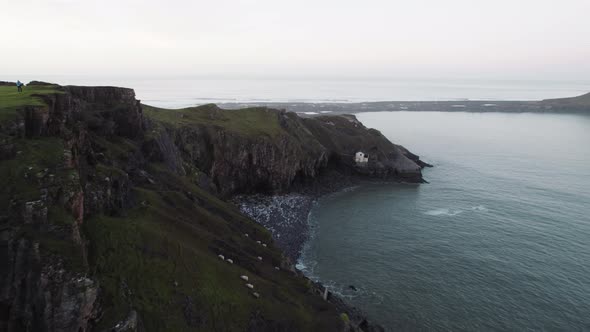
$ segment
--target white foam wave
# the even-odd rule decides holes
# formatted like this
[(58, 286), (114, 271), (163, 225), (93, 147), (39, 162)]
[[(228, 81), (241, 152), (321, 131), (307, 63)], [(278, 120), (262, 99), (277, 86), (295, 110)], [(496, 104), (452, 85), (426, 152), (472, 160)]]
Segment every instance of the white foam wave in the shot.
[(432, 216), (454, 216), (459, 214), (463, 212), (462, 210), (445, 208), (438, 208), (440, 209), (435, 209), (424, 212), (424, 214)]
[(488, 210), (485, 206), (481, 205), (477, 205), (479, 206), (475, 206), (471, 208), (474, 211), (482, 211), (480, 212), (488, 211)]
[[(432, 216), (454, 216), (460, 214), (464, 212), (465, 211), (460, 209), (442, 208), (437, 208), (439, 209), (435, 209), (424, 212), (424, 214)], [(477, 205), (479, 206), (474, 206), (468, 209), (471, 211), (478, 212), (485, 212), (489, 210), (486, 207), (482, 205)]]

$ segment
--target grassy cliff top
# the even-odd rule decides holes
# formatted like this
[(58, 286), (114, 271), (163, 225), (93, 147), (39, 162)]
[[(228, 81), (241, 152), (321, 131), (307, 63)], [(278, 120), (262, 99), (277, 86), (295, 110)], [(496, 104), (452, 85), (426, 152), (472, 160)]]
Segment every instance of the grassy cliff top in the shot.
[(278, 120), (278, 112), (264, 108), (251, 108), (235, 110), (229, 110), (221, 109), (214, 104), (199, 106), (175, 110), (171, 109), (166, 109), (143, 105), (144, 113), (153, 119), (176, 127), (196, 125), (209, 125), (221, 127), (233, 132), (249, 136), (252, 135), (265, 135), (273, 137), (279, 134), (282, 130)]
[(16, 86), (0, 86), (0, 121), (7, 119), (13, 118), (16, 110), (29, 106), (44, 106), (44, 102), (38, 95), (42, 95), (58, 93), (63, 93), (59, 88), (59, 86), (51, 85), (32, 85), (23, 87), (23, 92), (18, 92)]

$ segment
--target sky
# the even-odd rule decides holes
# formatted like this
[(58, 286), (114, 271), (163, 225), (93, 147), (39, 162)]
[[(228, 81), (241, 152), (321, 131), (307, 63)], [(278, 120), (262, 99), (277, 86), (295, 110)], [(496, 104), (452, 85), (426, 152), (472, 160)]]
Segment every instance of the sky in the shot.
[(89, 1), (71, 0), (0, 0), (0, 18), (4, 31), (0, 38), (0, 75), (36, 74), (67, 75), (192, 75), (218, 77), (387, 77), (437, 78), (441, 77), (576, 80), (590, 78), (590, 0), (362, 0), (299, 0), (295, 1), (269, 0), (152, 1), (116, 0)]

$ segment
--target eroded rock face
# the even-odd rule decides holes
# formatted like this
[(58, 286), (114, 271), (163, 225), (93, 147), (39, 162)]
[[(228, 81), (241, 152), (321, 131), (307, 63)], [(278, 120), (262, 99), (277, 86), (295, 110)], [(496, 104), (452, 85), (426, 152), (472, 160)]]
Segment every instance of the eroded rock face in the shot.
[[(327, 116), (303, 119), (306, 126), (318, 140), (329, 151), (331, 160), (339, 167), (352, 169), (357, 173), (380, 178), (396, 178), (412, 182), (422, 182), (421, 168), (427, 164), (420, 164), (417, 156), (412, 154), (406, 149), (392, 143), (377, 130), (367, 128), (352, 115), (344, 115), (342, 116)], [(369, 159), (367, 165), (357, 165), (354, 160), (355, 152), (362, 152), (369, 155)]]
[(57, 257), (49, 255), (40, 250), (39, 243), (22, 238), (17, 237), (9, 231), (4, 231), (0, 240), (2, 248), (3, 267), (0, 276), (0, 307), (1, 313), (0, 330), (5, 331), (86, 331), (90, 320), (96, 317), (96, 303), (98, 291), (98, 286), (95, 281), (80, 274), (66, 271), (61, 260)]
[(260, 137), (244, 137), (220, 128), (200, 127), (182, 128), (175, 132), (176, 143), (185, 160), (201, 169), (211, 178), (221, 195), (226, 196), (241, 192), (257, 192), (282, 191), (287, 190), (297, 176), (306, 177), (314, 177), (320, 168), (326, 166), (327, 162), (325, 151), (320, 146), (305, 148), (288, 135), (282, 135), (276, 138)]
[[(272, 137), (266, 136), (249, 136), (230, 131), (221, 127), (198, 124), (175, 127), (167, 127), (144, 145), (144, 151), (150, 160), (166, 163), (171, 170), (184, 174), (186, 170), (182, 165), (187, 164), (195, 167), (207, 174), (223, 197), (239, 193), (254, 193), (261, 192), (270, 193), (287, 191), (298, 182), (316, 177), (326, 168), (335, 168), (348, 173), (384, 178), (396, 178), (413, 182), (422, 182), (421, 168), (426, 165), (420, 162), (419, 158), (400, 146), (394, 145), (376, 130), (366, 128), (353, 116), (330, 116), (307, 119), (299, 118), (296, 114), (275, 110), (267, 110), (277, 117), (282, 129), (280, 133)], [(358, 151), (364, 151), (370, 155), (368, 164), (360, 167), (354, 163), (354, 154)]]
[(48, 106), (46, 111), (50, 114), (47, 119), (45, 132), (49, 135), (66, 135), (71, 132), (75, 123), (81, 121), (84, 125), (84, 129), (103, 135), (117, 135), (131, 138), (135, 138), (143, 134), (144, 129), (143, 122), (143, 114), (139, 101), (135, 99), (135, 95), (132, 89), (109, 87), (89, 87), (67, 86), (62, 88), (65, 93), (42, 96)]
[[(125, 208), (129, 204), (130, 178), (124, 171), (98, 173), (96, 169), (97, 157), (95, 138), (99, 136), (115, 135), (132, 139), (140, 138), (143, 133), (144, 122), (141, 108), (131, 89), (109, 88), (63, 87), (63, 93), (39, 96), (46, 102), (46, 106), (24, 108), (13, 122), (6, 123), (0, 128), (6, 144), (1, 154), (3, 160), (9, 160), (18, 156), (15, 145), (18, 140), (48, 136), (61, 139), (64, 148), (62, 159), (52, 153), (44, 157), (63, 161), (41, 170), (31, 167), (23, 180), (28, 184), (27, 191), (33, 193), (38, 192), (38, 197), (22, 198), (20, 192), (15, 192), (8, 202), (2, 202), (0, 241), (0, 331), (88, 331), (90, 322), (98, 316), (98, 281), (87, 277), (86, 243), (80, 229), (86, 215), (102, 213), (110, 214)], [(50, 222), (48, 217), (50, 208), (66, 213), (56, 217)], [(36, 143), (32, 139), (29, 145), (34, 147)]]

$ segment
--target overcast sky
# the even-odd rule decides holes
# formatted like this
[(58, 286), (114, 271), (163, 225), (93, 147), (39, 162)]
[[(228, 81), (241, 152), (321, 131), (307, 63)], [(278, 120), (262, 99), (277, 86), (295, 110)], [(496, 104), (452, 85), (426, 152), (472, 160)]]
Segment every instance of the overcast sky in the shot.
[(590, 75), (590, 0), (329, 0), (282, 0), (138, 1), (112, 0), (92, 1), (70, 0), (0, 0), (0, 20), (4, 31), (0, 38), (0, 74), (163, 75), (194, 75), (278, 77), (282, 76), (353, 77), (480, 77), (518, 79), (588, 79)]

